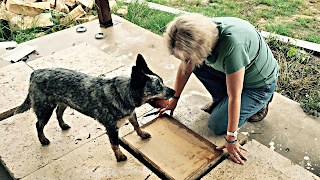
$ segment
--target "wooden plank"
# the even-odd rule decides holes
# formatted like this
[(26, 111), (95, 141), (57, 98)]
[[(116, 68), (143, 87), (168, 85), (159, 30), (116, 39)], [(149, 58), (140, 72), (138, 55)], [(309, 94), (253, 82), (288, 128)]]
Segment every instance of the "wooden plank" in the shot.
[(166, 115), (157, 118), (141, 127), (143, 130), (151, 134), (151, 138), (146, 140), (140, 139), (134, 131), (121, 138), (123, 143), (133, 150), (136, 154), (143, 157), (149, 164), (155, 168), (167, 178), (170, 179), (196, 179), (202, 176), (202, 174), (216, 164), (222, 157), (222, 151), (217, 151), (216, 146), (173, 118)]

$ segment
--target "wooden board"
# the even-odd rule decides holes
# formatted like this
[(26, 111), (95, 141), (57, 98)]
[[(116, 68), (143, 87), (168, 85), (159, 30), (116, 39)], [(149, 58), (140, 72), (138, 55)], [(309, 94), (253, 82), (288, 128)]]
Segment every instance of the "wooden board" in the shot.
[(136, 132), (131, 132), (122, 138), (123, 143), (127, 145), (136, 153), (140, 155), (151, 165), (159, 171), (168, 179), (198, 179), (206, 171), (217, 163), (221, 157), (222, 151), (217, 151), (216, 146), (179, 122), (173, 118), (168, 116), (163, 116), (153, 120), (142, 127), (143, 130), (151, 134), (152, 138), (145, 140), (141, 139)]

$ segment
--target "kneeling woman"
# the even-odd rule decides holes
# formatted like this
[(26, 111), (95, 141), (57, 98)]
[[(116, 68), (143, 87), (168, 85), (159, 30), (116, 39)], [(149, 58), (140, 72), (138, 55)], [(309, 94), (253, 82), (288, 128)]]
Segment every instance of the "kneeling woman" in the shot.
[(210, 129), (216, 134), (227, 134), (226, 140), (225, 144), (217, 149), (227, 148), (231, 157), (235, 162), (243, 164), (242, 159), (246, 159), (240, 151), (245, 149), (238, 144), (237, 139), (237, 129), (247, 121), (260, 121), (265, 117), (268, 111), (268, 105), (271, 101), (277, 84), (278, 66), (276, 61), (269, 47), (261, 35), (249, 22), (236, 18), (231, 17), (209, 18), (199, 14), (192, 14), (177, 17), (168, 24), (164, 38), (169, 52), (181, 61), (177, 74), (174, 89), (176, 93), (167, 106), (166, 110), (171, 110), (171, 116), (176, 106), (180, 95), (192, 72), (197, 76), (212, 96), (212, 103), (204, 110), (211, 114), (207, 124)]

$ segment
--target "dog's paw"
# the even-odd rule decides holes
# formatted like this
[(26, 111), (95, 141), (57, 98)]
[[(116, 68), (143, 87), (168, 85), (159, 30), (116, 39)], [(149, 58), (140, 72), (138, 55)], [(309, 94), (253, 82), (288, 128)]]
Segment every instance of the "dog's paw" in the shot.
[(42, 139), (40, 141), (42, 145), (49, 145), (50, 143), (50, 141), (46, 138)]
[(62, 131), (63, 130), (67, 130), (71, 128), (68, 124), (65, 124), (61, 126)]
[(143, 139), (147, 139), (151, 137), (151, 135), (150, 134), (146, 132), (142, 132), (139, 136)]
[(123, 154), (118, 157), (117, 158), (117, 162), (126, 161), (127, 159), (127, 157)]

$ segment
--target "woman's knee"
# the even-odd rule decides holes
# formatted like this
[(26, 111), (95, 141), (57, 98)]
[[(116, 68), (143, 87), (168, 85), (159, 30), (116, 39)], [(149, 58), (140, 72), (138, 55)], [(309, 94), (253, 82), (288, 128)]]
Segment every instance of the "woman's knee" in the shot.
[(218, 122), (214, 121), (211, 120), (213, 119), (209, 119), (207, 123), (207, 125), (212, 132), (217, 135), (220, 135), (225, 134), (227, 130), (227, 126), (224, 126)]

